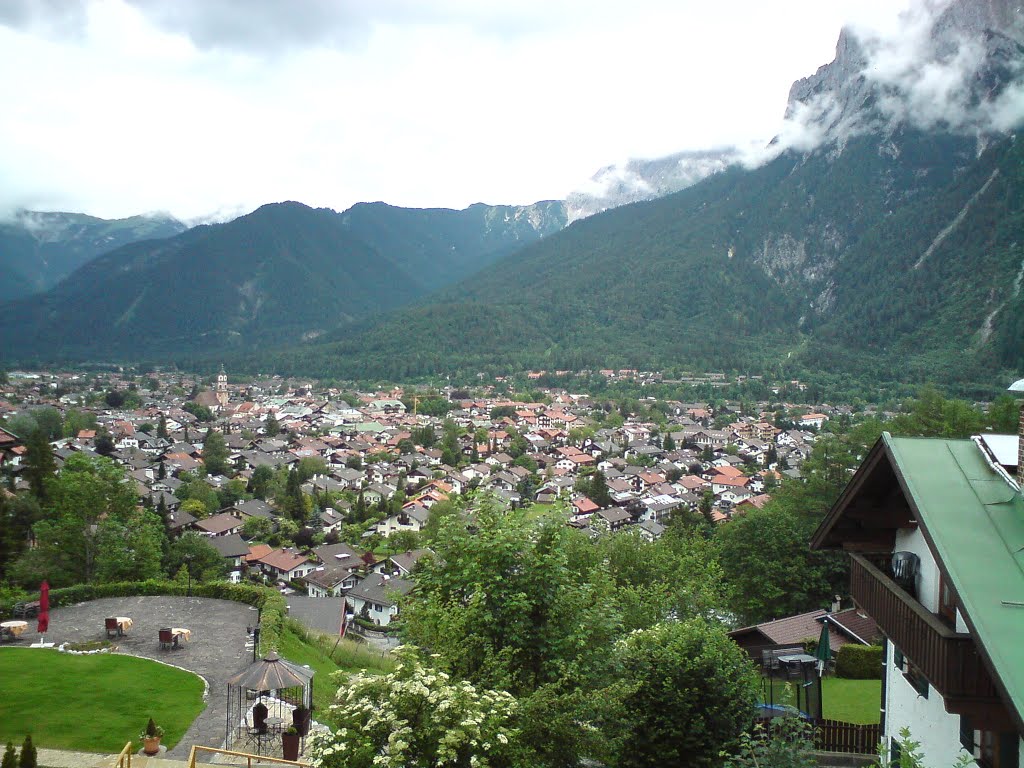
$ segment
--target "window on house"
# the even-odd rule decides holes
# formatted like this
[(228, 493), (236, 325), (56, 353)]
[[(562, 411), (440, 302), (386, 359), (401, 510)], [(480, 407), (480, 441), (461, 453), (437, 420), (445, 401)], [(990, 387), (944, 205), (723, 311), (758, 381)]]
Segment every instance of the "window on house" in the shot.
[(944, 576), (940, 574), (939, 591), (939, 616), (948, 623), (951, 627), (955, 627), (957, 606), (956, 599), (952, 589)]
[(1002, 733), (991, 731), (973, 730), (973, 754), (979, 765), (983, 768), (1019, 768), (1019, 754), (1018, 743), (1019, 739), (1016, 733)]
[(929, 690), (929, 684), (927, 679), (913, 663), (906, 661), (906, 667), (904, 673), (904, 677), (922, 698), (928, 698)]

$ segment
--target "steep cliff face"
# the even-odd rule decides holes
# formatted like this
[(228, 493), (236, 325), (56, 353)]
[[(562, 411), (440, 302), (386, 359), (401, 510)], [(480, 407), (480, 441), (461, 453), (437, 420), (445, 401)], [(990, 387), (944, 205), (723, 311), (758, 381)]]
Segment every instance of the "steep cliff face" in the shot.
[(887, 138), (904, 126), (974, 135), (984, 142), (989, 136), (1007, 131), (1024, 116), (1021, 101), (1024, 72), (1024, 6), (1016, 0), (954, 0), (941, 6), (924, 5), (905, 15), (897, 32), (887, 35), (845, 28), (839, 38), (834, 60), (792, 86), (787, 107), (787, 119), (812, 132), (820, 143), (841, 149), (851, 136), (868, 132)]
[[(873, 220), (841, 208), (825, 212), (809, 188), (805, 206), (819, 209), (824, 217), (793, 217), (765, 236), (756, 260), (776, 283), (801, 294), (816, 314), (826, 315), (835, 302), (835, 271), (844, 250), (856, 244), (858, 233), (897, 208), (931, 192), (965, 172), (985, 148), (1024, 122), (1024, 6), (1016, 0), (955, 0), (940, 6), (923, 6), (903, 17), (900, 29), (887, 37), (851, 29), (842, 30), (833, 61), (792, 85), (786, 112), (787, 127), (777, 140), (778, 151), (802, 156), (798, 163), (822, 163), (820, 173), (854, 174), (864, 190), (864, 200), (848, 202), (865, 205)], [(988, 188), (981, 184), (975, 192), (981, 197)], [(957, 227), (958, 218), (946, 226)]]

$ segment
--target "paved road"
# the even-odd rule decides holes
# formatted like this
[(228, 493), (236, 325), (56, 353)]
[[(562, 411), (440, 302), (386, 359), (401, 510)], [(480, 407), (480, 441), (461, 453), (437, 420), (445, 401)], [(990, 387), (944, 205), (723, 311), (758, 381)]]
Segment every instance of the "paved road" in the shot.
[[(256, 623), (257, 611), (241, 603), (197, 597), (140, 596), (117, 598), (106, 598), (52, 610), (46, 641), (58, 643), (105, 639), (104, 618), (111, 616), (128, 616), (135, 622), (127, 635), (115, 641), (119, 653), (149, 658), (177, 666), (200, 675), (207, 683), (206, 707), (189, 728), (182, 740), (166, 754), (168, 758), (185, 759), (193, 743), (217, 748), (224, 745), (228, 689), (226, 680), (252, 662), (252, 651), (246, 648), (246, 627)], [(157, 630), (167, 626), (186, 627), (192, 630), (191, 640), (174, 651), (160, 650)], [(35, 631), (35, 621), (30, 621), (30, 631), (20, 637), (16, 645), (27, 645), (40, 640)]]

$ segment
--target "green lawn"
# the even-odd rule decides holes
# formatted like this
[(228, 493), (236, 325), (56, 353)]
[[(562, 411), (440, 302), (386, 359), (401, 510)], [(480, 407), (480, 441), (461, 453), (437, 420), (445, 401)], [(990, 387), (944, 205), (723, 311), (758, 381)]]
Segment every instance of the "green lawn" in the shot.
[(523, 508), (527, 518), (532, 520), (544, 516), (557, 506), (553, 504), (547, 504), (535, 502)]
[(382, 657), (380, 651), (348, 639), (342, 640), (335, 648), (336, 637), (309, 632), (290, 620), (280, 638), (279, 654), (290, 661), (302, 665), (308, 665), (316, 673), (313, 679), (313, 691), (314, 707), (322, 712), (332, 703), (340, 682), (332, 676), (339, 671), (352, 672), (366, 669), (372, 671), (385, 671), (394, 668), (394, 663), (389, 657)]
[[(881, 680), (855, 680), (828, 676), (822, 680), (822, 700), (824, 718), (859, 724), (879, 723), (880, 703)], [(776, 681), (772, 684), (775, 689), (774, 699), (776, 703), (794, 705), (795, 701), (791, 688), (788, 694), (784, 692), (786, 684), (780, 681)]]
[(115, 654), (72, 655), (50, 650), (9, 648), (0, 650), (0, 743), (11, 741), (19, 745), (29, 733), (37, 747), (118, 753), (128, 741), (135, 741), (144, 728), (150, 716), (165, 729), (163, 744), (173, 748), (203, 708), (203, 681), (195, 675), (145, 659)]
[(823, 679), (823, 710), (826, 718), (859, 724), (879, 723), (880, 713), (881, 680), (858, 680), (830, 677)]

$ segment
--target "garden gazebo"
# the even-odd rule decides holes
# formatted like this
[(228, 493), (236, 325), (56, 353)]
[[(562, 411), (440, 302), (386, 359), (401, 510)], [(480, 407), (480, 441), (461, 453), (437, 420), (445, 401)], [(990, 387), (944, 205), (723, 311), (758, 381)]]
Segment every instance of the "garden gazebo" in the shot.
[(309, 730), (312, 705), (312, 685), (313, 671), (282, 658), (276, 652), (272, 651), (263, 658), (253, 662), (228, 680), (228, 690), (225, 744), (229, 747), (242, 746), (259, 754), (277, 754), (282, 741), (281, 736), (289, 727), (294, 726), (301, 737), (305, 737)]

